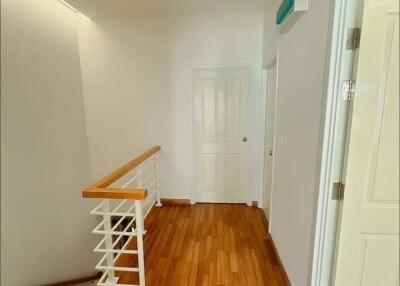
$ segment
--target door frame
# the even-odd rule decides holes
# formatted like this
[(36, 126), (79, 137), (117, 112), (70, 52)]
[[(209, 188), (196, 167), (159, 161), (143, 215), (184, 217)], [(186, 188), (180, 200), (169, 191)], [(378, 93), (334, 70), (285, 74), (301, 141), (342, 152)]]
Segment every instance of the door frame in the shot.
[[(260, 155), (262, 159), (259, 169), (261, 173), (260, 175), (261, 179), (262, 189), (260, 193), (259, 203), (259, 207), (264, 209), (265, 195), (265, 179), (264, 175), (265, 169), (265, 158), (266, 154), (265, 149), (266, 118), (267, 106), (266, 107), (268, 92), (267, 94), (268, 84), (268, 70), (274, 67), (276, 68), (275, 91), (275, 103), (274, 110), (275, 114), (274, 125), (275, 134), (276, 134), (277, 122), (277, 114), (279, 82), (279, 50), (277, 50), (276, 55), (266, 66), (263, 70), (262, 92), (262, 96), (261, 100), (262, 108), (261, 119), (262, 123), (261, 126), (262, 130), (260, 130), (262, 141), (260, 145)], [(269, 233), (271, 228), (272, 222), (272, 209), (273, 187), (271, 190), (271, 200), (269, 208), (269, 227), (268, 231)], [(272, 167), (271, 185), (273, 186), (274, 163)], [(274, 154), (272, 155), (275, 156), (275, 139), (273, 145)]]
[(191, 189), (190, 196), (191, 204), (194, 204), (198, 202), (198, 196), (195, 182), (196, 174), (196, 157), (197, 143), (195, 137), (196, 133), (195, 116), (195, 100), (193, 74), (195, 70), (208, 69), (239, 68), (248, 68), (252, 73), (250, 98), (249, 101), (249, 110), (250, 114), (249, 123), (249, 138), (253, 138), (254, 141), (248, 140), (255, 143), (250, 144), (249, 173), (249, 190), (247, 194), (245, 203), (251, 207), (253, 201), (258, 201), (260, 189), (259, 167), (260, 163), (259, 153), (260, 149), (260, 131), (261, 101), (261, 88), (262, 72), (261, 65), (257, 64), (247, 63), (239, 64), (221, 64), (199, 65), (192, 66), (192, 93), (190, 98), (192, 109), (190, 120), (191, 122), (191, 140), (192, 146), (190, 178), (190, 183)]
[[(340, 209), (342, 204), (339, 200), (336, 206), (330, 205), (331, 195), (331, 185), (333, 181), (332, 170), (336, 167), (334, 153), (336, 147), (336, 132), (339, 128), (336, 124), (336, 118), (339, 116), (347, 116), (347, 122), (351, 121), (351, 104), (349, 101), (347, 112), (340, 112), (338, 108), (338, 104), (342, 100), (342, 90), (343, 70), (346, 65), (355, 65), (357, 58), (357, 51), (355, 51), (352, 60), (344, 56), (346, 49), (347, 29), (353, 27), (355, 23), (348, 23), (350, 17), (357, 18), (363, 0), (339, 0), (334, 2), (332, 25), (332, 29), (330, 37), (330, 45), (327, 82), (326, 83), (327, 95), (325, 109), (322, 150), (321, 156), (317, 204), (316, 211), (314, 240), (311, 275), (311, 286), (324, 286), (331, 285), (335, 267), (337, 236), (337, 229), (340, 222)], [(343, 167), (346, 163), (346, 155), (347, 137), (342, 145)], [(337, 219), (336, 224), (328, 220), (329, 213), (334, 214)], [(350, 79), (354, 79), (354, 74), (353, 72)], [(329, 277), (324, 274), (329, 272)]]

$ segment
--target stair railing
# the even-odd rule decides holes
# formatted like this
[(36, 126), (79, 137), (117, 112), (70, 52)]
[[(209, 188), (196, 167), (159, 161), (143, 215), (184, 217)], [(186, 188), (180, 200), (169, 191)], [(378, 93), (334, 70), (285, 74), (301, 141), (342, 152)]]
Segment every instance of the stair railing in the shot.
[[(103, 235), (103, 237), (93, 251), (104, 254), (95, 268), (99, 271), (103, 273), (97, 285), (100, 286), (118, 286), (120, 285), (145, 286), (145, 272), (143, 238), (146, 232), (144, 229), (144, 219), (154, 205), (161, 206), (159, 186), (159, 163), (158, 153), (160, 147), (156, 146), (122, 166), (108, 175), (84, 190), (82, 194), (84, 198), (90, 198), (101, 199), (100, 204), (95, 207), (90, 213), (101, 217), (101, 221), (94, 229), (91, 233)], [(138, 273), (139, 284), (119, 284), (120, 272), (130, 272)], [(127, 265), (120, 265), (121, 255), (129, 255), (133, 256), (129, 261), (137, 261), (137, 266)], [(136, 249), (131, 249), (132, 241), (136, 236)], [(137, 255), (137, 260), (133, 257)], [(143, 216), (144, 211), (147, 213)]]

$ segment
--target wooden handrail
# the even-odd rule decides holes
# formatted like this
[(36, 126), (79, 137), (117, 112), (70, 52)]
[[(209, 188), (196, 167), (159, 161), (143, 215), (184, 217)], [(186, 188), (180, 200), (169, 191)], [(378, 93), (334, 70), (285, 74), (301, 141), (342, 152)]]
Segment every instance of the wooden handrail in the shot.
[(108, 188), (97, 188), (93, 189), (86, 189), (82, 192), (84, 198), (91, 198), (114, 199), (125, 199), (140, 200), (144, 200), (147, 196), (147, 190), (145, 189), (128, 189)]
[(144, 200), (147, 196), (147, 189), (128, 189), (110, 188), (106, 188), (109, 186), (120, 178), (139, 165), (147, 159), (159, 151), (162, 148), (159, 146), (155, 146), (146, 152), (130, 161), (98, 181), (82, 191), (83, 198), (96, 198), (119, 199), (123, 199)]
[(141, 155), (135, 158), (114, 171), (110, 174), (101, 179), (89, 187), (90, 188), (105, 188), (107, 187), (123, 176), (130, 171), (139, 165), (147, 159), (156, 153), (161, 149), (160, 146), (155, 146)]

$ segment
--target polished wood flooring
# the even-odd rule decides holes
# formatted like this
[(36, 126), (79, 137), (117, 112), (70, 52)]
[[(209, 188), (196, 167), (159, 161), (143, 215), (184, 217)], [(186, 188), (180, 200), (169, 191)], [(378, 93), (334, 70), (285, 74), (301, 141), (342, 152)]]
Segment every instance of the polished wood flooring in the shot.
[[(196, 205), (181, 206), (165, 205), (160, 208), (155, 207), (146, 220), (146, 227), (148, 231), (145, 242), (146, 286), (158, 285), (184, 286), (193, 285), (221, 285), (256, 286), (260, 285), (281, 286), (286, 286), (284, 275), (271, 243), (267, 235), (265, 219), (260, 209), (238, 204), (194, 204)], [(138, 283), (137, 274), (127, 273), (118, 273), (121, 283)], [(131, 255), (126, 255), (119, 260), (119, 265), (137, 265), (137, 260)], [(131, 247), (136, 248), (133, 240)]]

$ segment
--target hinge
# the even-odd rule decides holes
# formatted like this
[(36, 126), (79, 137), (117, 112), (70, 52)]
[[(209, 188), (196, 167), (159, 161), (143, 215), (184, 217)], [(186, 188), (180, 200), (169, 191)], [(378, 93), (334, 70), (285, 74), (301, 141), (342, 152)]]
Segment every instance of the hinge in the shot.
[(344, 80), (342, 83), (342, 96), (341, 94), (342, 100), (347, 101), (351, 101), (353, 97), (353, 94), (355, 90), (355, 85), (353, 80)]
[(349, 28), (347, 32), (347, 36), (346, 47), (347, 50), (354, 50), (358, 49), (360, 45), (361, 33), (361, 28), (357, 27), (355, 28)]
[(339, 182), (337, 182), (333, 184), (332, 196), (332, 200), (336, 200), (340, 201), (343, 200), (344, 196), (344, 191), (345, 187), (343, 183)]

